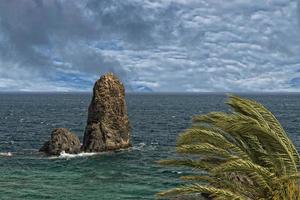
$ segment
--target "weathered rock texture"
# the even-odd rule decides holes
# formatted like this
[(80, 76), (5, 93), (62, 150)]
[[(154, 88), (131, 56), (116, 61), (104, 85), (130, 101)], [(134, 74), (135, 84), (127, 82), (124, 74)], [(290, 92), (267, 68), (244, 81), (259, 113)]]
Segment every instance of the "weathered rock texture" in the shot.
[(76, 154), (80, 152), (80, 150), (81, 146), (80, 141), (77, 135), (73, 133), (71, 133), (68, 129), (64, 128), (59, 128), (52, 131), (51, 137), (49, 141), (44, 143), (43, 147), (39, 151), (44, 152), (49, 155), (58, 155), (63, 151), (67, 152), (65, 153)]
[(125, 90), (123, 84), (119, 81), (117, 77), (111, 73), (108, 73), (100, 78), (94, 85), (93, 94), (92, 100), (89, 107), (87, 124), (84, 136), (83, 145), (82, 149), (87, 152), (99, 152), (104, 151), (117, 150), (123, 148), (127, 148), (131, 146), (130, 135), (130, 125), (127, 113), (125, 98)]

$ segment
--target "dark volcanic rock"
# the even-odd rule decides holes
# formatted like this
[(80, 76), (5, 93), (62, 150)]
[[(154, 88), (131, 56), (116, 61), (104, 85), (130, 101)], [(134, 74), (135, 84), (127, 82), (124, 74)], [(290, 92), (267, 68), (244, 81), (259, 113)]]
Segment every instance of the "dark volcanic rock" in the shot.
[(117, 150), (123, 148), (127, 148), (131, 146), (130, 137), (130, 129), (131, 131), (129, 120), (127, 115), (127, 111), (125, 99), (125, 90), (123, 84), (119, 81), (117, 77), (111, 73), (108, 73), (100, 78), (94, 85), (93, 94), (92, 100), (89, 107), (87, 124), (84, 136), (83, 145), (82, 149), (87, 152), (97, 152), (104, 151)]
[(68, 129), (64, 128), (60, 128), (53, 130), (50, 141), (45, 142), (43, 146), (40, 150), (40, 152), (44, 152), (49, 155), (58, 155), (63, 151), (67, 152), (65, 153), (76, 154), (80, 152), (80, 150), (81, 146), (80, 141), (76, 134), (70, 132)]

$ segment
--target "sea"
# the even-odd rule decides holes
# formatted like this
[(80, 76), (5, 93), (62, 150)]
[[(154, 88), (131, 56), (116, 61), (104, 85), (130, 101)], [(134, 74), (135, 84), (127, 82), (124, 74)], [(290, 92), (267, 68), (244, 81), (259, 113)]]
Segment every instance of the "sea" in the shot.
[[(131, 149), (114, 152), (95, 154), (80, 154), (76, 156), (63, 153), (59, 156), (53, 157), (48, 157), (38, 152), (43, 143), (49, 139), (51, 132), (54, 128), (65, 127), (70, 129), (82, 139), (87, 117), (87, 109), (91, 99), (91, 93), (0, 93), (0, 200), (40, 200), (44, 199), (59, 200), (144, 200), (155, 199), (156, 193), (184, 184), (178, 177), (194, 173), (193, 169), (167, 167), (158, 165), (157, 160), (176, 157), (175, 148), (176, 139), (179, 134), (191, 125), (191, 116), (203, 114), (213, 111), (229, 111), (229, 107), (225, 103), (227, 98), (226, 94), (218, 93), (204, 93), (198, 94), (192, 93), (172, 94), (168, 93), (152, 94), (127, 94), (127, 104), (129, 117), (132, 127), (132, 139), (133, 145)], [(257, 100), (262, 103), (275, 114), (299, 150), (300, 148), (300, 94), (295, 93), (273, 94), (269, 93), (261, 94), (243, 94), (238, 95)]]

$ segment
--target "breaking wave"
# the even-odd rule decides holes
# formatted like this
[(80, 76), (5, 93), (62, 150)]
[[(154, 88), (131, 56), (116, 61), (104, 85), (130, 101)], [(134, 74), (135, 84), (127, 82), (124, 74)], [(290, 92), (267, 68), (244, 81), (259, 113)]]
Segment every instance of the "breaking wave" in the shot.
[(13, 154), (10, 152), (0, 152), (0, 156), (11, 157)]
[(64, 151), (62, 151), (58, 157), (59, 158), (71, 158), (82, 157), (86, 157), (93, 156), (98, 154), (100, 153), (87, 153), (83, 152), (78, 154), (71, 154), (67, 153)]

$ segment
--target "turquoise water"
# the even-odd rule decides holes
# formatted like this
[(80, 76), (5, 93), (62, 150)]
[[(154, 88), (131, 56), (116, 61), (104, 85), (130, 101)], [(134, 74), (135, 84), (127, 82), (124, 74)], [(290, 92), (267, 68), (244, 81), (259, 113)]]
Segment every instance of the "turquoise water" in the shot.
[[(124, 199), (153, 199), (156, 192), (181, 184), (178, 177), (189, 173), (188, 169), (167, 168), (156, 165), (155, 161), (173, 156), (176, 137), (180, 132), (190, 125), (191, 116), (197, 114), (203, 114), (210, 111), (229, 110), (224, 104), (226, 97), (222, 94), (150, 94), (152, 95), (131, 94), (127, 96), (128, 112), (133, 127), (132, 136), (134, 148), (116, 153), (103, 154), (86, 157), (71, 158), (65, 157), (61, 158), (53, 157), (49, 158), (38, 153), (38, 148), (48, 139), (52, 129), (58, 127), (68, 127), (82, 139), (87, 113), (87, 109), (90, 99), (90, 94), (0, 94), (0, 153), (12, 152), (12, 157), (0, 156), (0, 200), (22, 200), (31, 199), (88, 200), (101, 199), (105, 200)], [(298, 94), (249, 95), (265, 104), (280, 120), (299, 149), (300, 145), (299, 137), (300, 123), (300, 114), (299, 109), (300, 103)]]

